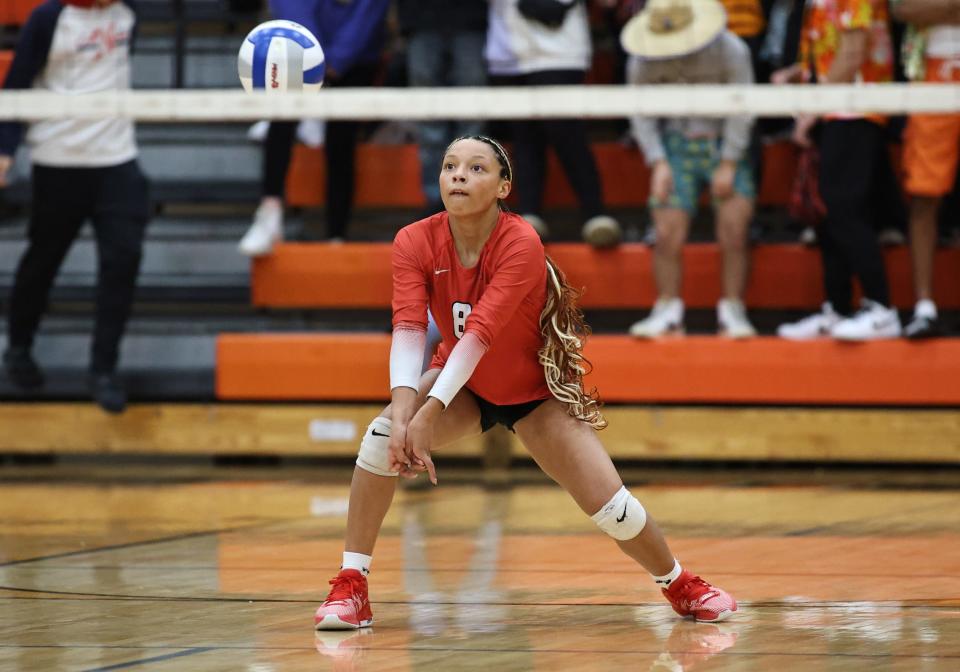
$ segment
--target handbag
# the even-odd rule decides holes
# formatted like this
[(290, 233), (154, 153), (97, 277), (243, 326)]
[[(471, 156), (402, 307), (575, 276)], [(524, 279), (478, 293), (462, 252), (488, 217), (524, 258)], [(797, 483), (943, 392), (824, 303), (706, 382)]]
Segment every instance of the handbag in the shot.
[(826, 219), (827, 209), (820, 195), (819, 182), (819, 168), (820, 158), (819, 151), (814, 145), (801, 151), (798, 161), (797, 169), (791, 190), (788, 211), (790, 217), (805, 227), (810, 226), (818, 226)]
[(558, 0), (519, 0), (517, 7), (518, 11), (527, 19), (541, 23), (552, 29), (561, 28), (568, 12), (579, 0), (572, 2), (562, 2)]

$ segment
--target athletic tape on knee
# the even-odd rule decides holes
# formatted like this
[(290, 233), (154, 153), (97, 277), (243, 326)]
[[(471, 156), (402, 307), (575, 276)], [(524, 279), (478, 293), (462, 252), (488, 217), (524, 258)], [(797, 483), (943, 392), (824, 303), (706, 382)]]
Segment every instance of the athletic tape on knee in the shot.
[(390, 471), (389, 454), (389, 449), (391, 422), (388, 418), (377, 417), (369, 425), (362, 439), (356, 465), (367, 471), (380, 476), (398, 476), (398, 472)]
[(645, 526), (647, 516), (645, 510), (638, 500), (632, 495), (626, 487), (622, 486), (602, 509), (591, 517), (601, 530), (613, 538), (622, 541), (632, 539), (641, 533)]

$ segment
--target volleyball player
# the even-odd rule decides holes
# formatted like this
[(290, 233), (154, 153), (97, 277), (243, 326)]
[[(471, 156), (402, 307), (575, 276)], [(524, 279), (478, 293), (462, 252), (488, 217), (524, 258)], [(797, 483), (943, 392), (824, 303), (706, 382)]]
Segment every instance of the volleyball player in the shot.
[[(390, 360), (392, 402), (370, 424), (362, 440), (353, 477), (342, 566), (315, 617), (316, 629), (355, 629), (373, 624), (366, 580), (380, 527), (392, 500), (398, 476), (412, 478), (425, 471), (434, 485), (438, 477), (432, 458), (433, 449), (501, 424), (516, 433), (540, 467), (569, 492), (581, 509), (650, 574), (679, 615), (718, 622), (737, 610), (735, 599), (679, 566), (656, 524), (623, 483), (595, 432), (606, 425), (595, 393), (585, 393), (581, 379), (589, 363), (581, 356), (582, 339), (589, 331), (575, 302), (577, 294), (550, 260), (532, 226), (501, 206), (511, 190), (513, 175), (508, 157), (499, 143), (482, 135), (456, 139), (444, 154), (439, 183), (446, 211), (404, 227), (393, 243), (393, 336)], [(420, 375), (429, 306), (443, 340), (428, 372)]]

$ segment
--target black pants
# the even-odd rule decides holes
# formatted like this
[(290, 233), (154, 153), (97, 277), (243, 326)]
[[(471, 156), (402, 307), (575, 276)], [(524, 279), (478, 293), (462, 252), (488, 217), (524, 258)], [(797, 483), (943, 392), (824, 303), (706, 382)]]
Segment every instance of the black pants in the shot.
[(144, 233), (149, 214), (148, 184), (135, 160), (121, 165), (101, 168), (63, 168), (34, 165), (32, 180), (32, 212), (28, 235), (29, 244), (18, 265), (10, 301), (8, 324), (8, 343), (14, 347), (31, 347), (41, 318), (47, 308), (50, 289), (63, 260), (87, 219), (92, 221), (98, 252), (98, 279), (96, 291), (95, 328), (92, 345), (90, 370), (97, 373), (113, 372), (116, 368), (120, 341), (130, 314), (141, 259)]
[(882, 172), (884, 165), (888, 166), (883, 129), (876, 124), (865, 120), (830, 120), (822, 125), (819, 141), (821, 156), (819, 186), (827, 212), (820, 238), (826, 296), (838, 313), (850, 314), (852, 306), (852, 276), (859, 278), (864, 297), (889, 306), (889, 291), (885, 268), (872, 220), (875, 211), (873, 204), (878, 180), (884, 179)]
[[(519, 198), (519, 213), (524, 214), (540, 214), (542, 210), (548, 146), (553, 148), (578, 199), (582, 216), (584, 220), (604, 212), (598, 169), (587, 138), (585, 123), (578, 119), (562, 119), (532, 120), (512, 121), (516, 182)], [(496, 85), (519, 86), (575, 85), (584, 83), (585, 72), (577, 70), (543, 71), (515, 77), (498, 77), (493, 80)]]
[[(326, 123), (325, 150), (327, 170), (326, 211), (328, 237), (344, 237), (351, 217), (355, 187), (355, 150), (361, 122), (353, 121), (330, 121)], [(283, 198), (285, 191), (285, 185), (291, 157), (297, 122), (272, 122), (266, 139), (262, 180), (262, 195)], [(342, 77), (324, 85), (336, 87), (363, 87), (372, 85), (378, 66), (371, 64), (359, 64), (351, 69)]]

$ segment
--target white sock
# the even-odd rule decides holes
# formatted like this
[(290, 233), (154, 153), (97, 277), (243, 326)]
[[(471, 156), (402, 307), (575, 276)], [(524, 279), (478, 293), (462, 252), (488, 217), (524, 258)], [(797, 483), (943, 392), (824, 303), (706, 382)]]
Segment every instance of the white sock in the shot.
[(682, 569), (678, 561), (675, 559), (675, 563), (673, 569), (668, 574), (661, 576), (651, 575), (658, 586), (662, 588), (666, 588), (670, 586), (672, 582), (680, 576)]
[(937, 309), (935, 304), (932, 300), (924, 299), (917, 302), (915, 306), (914, 313), (915, 316), (929, 319), (937, 319)]
[(341, 569), (351, 569), (359, 571), (365, 576), (369, 575), (370, 571), (370, 566), (372, 562), (372, 556), (363, 554), (344, 551)]

